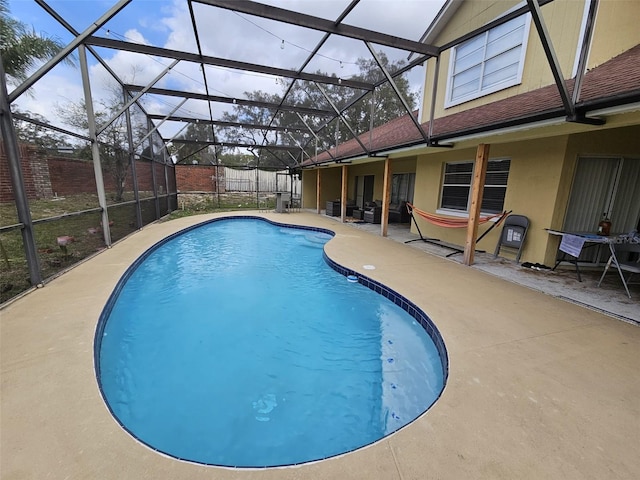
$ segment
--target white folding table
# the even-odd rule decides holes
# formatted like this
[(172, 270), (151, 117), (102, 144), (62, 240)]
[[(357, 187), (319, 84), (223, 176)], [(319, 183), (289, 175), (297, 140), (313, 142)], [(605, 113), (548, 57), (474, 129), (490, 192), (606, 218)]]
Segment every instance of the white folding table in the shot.
[[(552, 271), (556, 269), (559, 264), (563, 261), (568, 261), (575, 265), (578, 281), (582, 282), (578, 263), (578, 259), (585, 245), (590, 246), (601, 244), (608, 244), (613, 255), (615, 255), (612, 245), (612, 241), (613, 237), (600, 236), (592, 233), (585, 233), (567, 232), (549, 229), (546, 229), (549, 234), (562, 237), (558, 250), (562, 252), (562, 257), (557, 259)], [(567, 259), (567, 256), (574, 258), (572, 259)]]

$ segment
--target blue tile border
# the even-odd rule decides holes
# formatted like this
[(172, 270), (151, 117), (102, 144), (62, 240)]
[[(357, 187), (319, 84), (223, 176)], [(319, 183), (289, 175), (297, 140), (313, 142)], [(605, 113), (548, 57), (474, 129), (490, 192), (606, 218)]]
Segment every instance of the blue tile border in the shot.
[(442, 365), (444, 381), (443, 390), (448, 378), (448, 354), (441, 335), (437, 328), (428, 315), (412, 302), (392, 289), (379, 282), (348, 268), (342, 266), (333, 260), (323, 251), (323, 257), (329, 266), (339, 273), (345, 276), (353, 276), (357, 277), (359, 283), (368, 288), (385, 297), (404, 310), (420, 324), (432, 340), (438, 352)]
[[(273, 221), (259, 216), (245, 215), (214, 218), (185, 228), (166, 237), (156, 243), (143, 252), (127, 269), (118, 282), (109, 297), (98, 319), (94, 336), (94, 370), (98, 387), (103, 401), (111, 415), (126, 432), (139, 442), (152, 450), (175, 459), (195, 464), (209, 466), (218, 466), (226, 468), (249, 469), (266, 469), (300, 465), (303, 464), (288, 464), (265, 467), (260, 466), (252, 467), (232, 467), (195, 461), (178, 457), (156, 448), (140, 439), (120, 421), (113, 411), (106, 399), (100, 379), (100, 366), (99, 355), (106, 322), (123, 287), (136, 269), (158, 248), (175, 238), (189, 231), (214, 222), (232, 220), (260, 220), (276, 226), (323, 233), (334, 238), (336, 232), (323, 228), (289, 224)], [(439, 399), (446, 387), (449, 371), (448, 354), (442, 338), (438, 330), (427, 314), (420, 309), (417, 305), (385, 285), (355, 271), (344, 267), (331, 259), (323, 248), (323, 259), (332, 269), (345, 276), (356, 275), (358, 283), (386, 297), (408, 313), (412, 317), (417, 320), (432, 340), (438, 352), (441, 361), (443, 373), (443, 386), (438, 396), (425, 411), (429, 410)], [(407, 428), (413, 421), (406, 424), (397, 431)], [(359, 446), (352, 451), (359, 450), (369, 445)], [(352, 452), (347, 451), (333, 456), (339, 456)], [(371, 443), (377, 442), (389, 436), (387, 435)], [(304, 463), (314, 463), (325, 458)]]

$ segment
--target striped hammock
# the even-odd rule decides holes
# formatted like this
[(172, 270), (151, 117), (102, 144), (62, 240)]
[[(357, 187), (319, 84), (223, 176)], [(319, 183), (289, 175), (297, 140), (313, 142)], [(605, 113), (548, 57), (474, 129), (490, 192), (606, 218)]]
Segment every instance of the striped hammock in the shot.
[[(447, 228), (465, 228), (468, 226), (469, 218), (453, 217), (435, 214), (423, 211), (417, 208), (408, 202), (405, 203), (410, 214), (414, 212), (427, 221), (435, 225)], [(478, 222), (480, 224), (485, 223), (499, 217), (506, 217), (505, 212), (479, 217)]]

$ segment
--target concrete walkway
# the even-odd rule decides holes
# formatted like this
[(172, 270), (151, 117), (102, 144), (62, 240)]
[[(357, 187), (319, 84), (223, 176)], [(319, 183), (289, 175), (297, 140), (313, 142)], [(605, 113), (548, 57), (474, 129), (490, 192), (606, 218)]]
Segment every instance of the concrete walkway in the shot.
[[(414, 301), (433, 319), (443, 336), (450, 358), (449, 381), (439, 402), (411, 425), (371, 446), (340, 457), (298, 467), (258, 470), (238, 470), (199, 466), (164, 457), (137, 442), (117, 425), (100, 398), (93, 369), (93, 336), (98, 317), (112, 289), (127, 267), (145, 250), (166, 235), (214, 216), (192, 217), (151, 225), (0, 311), (1, 371), (0, 479), (27, 479), (332, 479), (636, 479), (640, 471), (640, 362), (640, 328), (407, 246), (311, 213), (263, 214), (276, 221), (329, 228), (338, 234), (325, 247), (330, 258), (385, 284)], [(361, 266), (371, 264), (376, 270), (365, 270)]]

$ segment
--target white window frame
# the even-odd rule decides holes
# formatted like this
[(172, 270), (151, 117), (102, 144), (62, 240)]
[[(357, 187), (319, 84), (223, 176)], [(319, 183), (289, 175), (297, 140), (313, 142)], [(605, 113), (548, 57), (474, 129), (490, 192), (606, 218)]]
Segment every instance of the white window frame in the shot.
[[(436, 209), (436, 213), (450, 216), (468, 218), (469, 214), (469, 208), (471, 201), (471, 191), (475, 169), (475, 162), (472, 160), (467, 160), (463, 161), (457, 161), (447, 162), (443, 164), (442, 177), (440, 184), (440, 193), (438, 202), (439, 208)], [(461, 210), (445, 208), (441, 207), (443, 199), (443, 190), (445, 186), (445, 182), (446, 166), (454, 164), (472, 164), (471, 175), (467, 200), (466, 210)], [(508, 175), (511, 170), (511, 158), (507, 157), (502, 157), (498, 158), (493, 158), (488, 161), (488, 163), (506, 161), (510, 161)], [(504, 185), (489, 185), (485, 182), (483, 188), (490, 187), (502, 186)], [(508, 176), (507, 178), (507, 182), (504, 186), (505, 191), (505, 200), (508, 187)], [(482, 211), (482, 215), (491, 215), (497, 212), (488, 212)], [(468, 186), (465, 184), (458, 184), (461, 186)], [(504, 208), (504, 201), (503, 203), (503, 210)]]
[[(448, 70), (446, 94), (445, 98), (444, 107), (447, 108), (467, 102), (505, 89), (520, 84), (522, 81), (525, 59), (529, 37), (531, 19), (531, 15), (527, 13), (525, 19), (521, 44), (520, 57), (518, 61), (518, 70), (515, 78), (508, 81), (503, 81), (484, 89), (481, 88), (481, 81), (480, 84), (480, 89), (454, 100), (451, 97), (453, 93), (453, 74), (458, 46), (451, 47), (450, 58)], [(485, 36), (485, 52), (486, 50), (486, 39), (491, 29), (473, 38), (475, 39), (481, 36)], [(488, 58), (483, 58), (480, 64), (484, 73), (484, 66)], [(480, 77), (482, 81), (483, 72)]]

